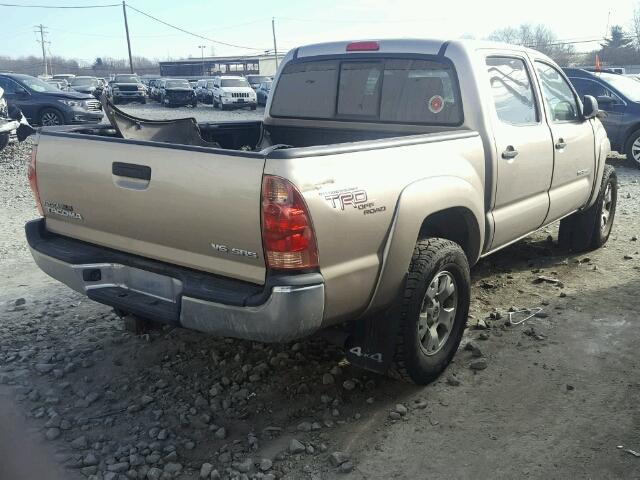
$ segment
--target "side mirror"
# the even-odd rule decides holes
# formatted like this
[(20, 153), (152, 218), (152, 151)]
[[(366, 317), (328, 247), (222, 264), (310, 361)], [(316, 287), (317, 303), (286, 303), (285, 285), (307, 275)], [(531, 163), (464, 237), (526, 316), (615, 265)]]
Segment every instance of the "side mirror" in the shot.
[(28, 91), (24, 88), (20, 86), (16, 86), (14, 92), (15, 95), (21, 96), (23, 97), (28, 95)]
[(589, 119), (594, 118), (597, 116), (599, 108), (598, 105), (598, 101), (592, 96), (586, 95), (583, 100), (583, 115), (585, 119)]
[(615, 103), (615, 99), (613, 97), (607, 96), (598, 96), (597, 98), (598, 104), (604, 106), (602, 107), (606, 107), (609, 106), (609, 107)]

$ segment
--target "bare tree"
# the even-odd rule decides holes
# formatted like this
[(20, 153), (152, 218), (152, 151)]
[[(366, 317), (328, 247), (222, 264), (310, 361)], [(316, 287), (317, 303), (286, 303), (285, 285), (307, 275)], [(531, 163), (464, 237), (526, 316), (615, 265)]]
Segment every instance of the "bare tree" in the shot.
[(574, 46), (567, 43), (559, 42), (554, 32), (544, 25), (540, 24), (533, 25), (528, 23), (525, 23), (515, 27), (507, 27), (495, 31), (487, 38), (491, 40), (525, 46), (537, 50), (553, 59), (561, 65), (571, 65), (576, 61), (577, 55)]
[[(85, 75), (107, 76), (113, 73), (129, 73), (129, 67), (128, 59), (118, 59), (106, 57), (100, 57), (100, 62), (94, 62), (85, 64), (81, 64), (76, 60), (57, 56), (53, 56), (48, 58), (53, 73), (67, 73)], [(16, 58), (5, 56), (0, 56), (0, 71), (9, 71), (19, 73), (23, 73), (35, 76), (42, 74), (42, 61), (41, 57), (31, 56)], [(157, 60), (149, 59), (145, 57), (134, 57), (134, 66), (137, 74), (159, 74), (159, 65)]]

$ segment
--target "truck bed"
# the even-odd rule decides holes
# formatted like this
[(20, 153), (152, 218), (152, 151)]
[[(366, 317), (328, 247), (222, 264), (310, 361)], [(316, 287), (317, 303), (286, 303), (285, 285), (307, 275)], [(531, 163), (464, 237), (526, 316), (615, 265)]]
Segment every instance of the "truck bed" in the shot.
[[(241, 121), (213, 123), (208, 122), (198, 123), (199, 135), (205, 142), (213, 144), (217, 143), (221, 149), (229, 150), (258, 151), (277, 144), (282, 148), (295, 148), (314, 147), (339, 144), (439, 133), (449, 131), (461, 131), (444, 128), (432, 128), (427, 132), (407, 128), (401, 131), (375, 130), (365, 130), (338, 128), (316, 127), (301, 127), (266, 125), (261, 121)], [(80, 135), (87, 135), (132, 141), (143, 140), (134, 138), (124, 138), (110, 125), (105, 124), (91, 127), (81, 126), (73, 126), (51, 127), (47, 131)], [(190, 145), (187, 138), (181, 140), (161, 141), (173, 145)]]

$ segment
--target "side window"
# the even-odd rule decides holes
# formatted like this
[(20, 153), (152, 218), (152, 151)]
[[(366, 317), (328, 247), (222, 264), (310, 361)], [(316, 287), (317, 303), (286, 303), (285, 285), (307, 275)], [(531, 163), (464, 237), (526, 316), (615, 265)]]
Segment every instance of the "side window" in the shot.
[(7, 78), (0, 78), (0, 86), (4, 91), (7, 94), (14, 94), (15, 92), (15, 83), (9, 79)]
[(539, 75), (543, 97), (552, 122), (557, 122), (576, 121), (580, 119), (579, 112), (579, 108), (570, 85), (559, 72), (557, 69), (545, 63), (539, 62), (535, 62), (536, 69)]
[(607, 95), (607, 91), (602, 85), (598, 83), (593, 81), (580, 78), (570, 78), (571, 82), (580, 96), (590, 95), (596, 97), (603, 96)]
[(578, 93), (581, 97), (588, 95), (592, 96), (596, 98), (601, 97), (609, 97), (614, 99), (618, 103), (622, 103), (618, 96), (610, 90), (598, 82), (592, 80), (580, 78), (571, 78), (570, 80)]
[(537, 123), (539, 119), (531, 81), (523, 59), (504, 57), (487, 57), (486, 64), (493, 98), (498, 117), (502, 122), (514, 125), (523, 125)]

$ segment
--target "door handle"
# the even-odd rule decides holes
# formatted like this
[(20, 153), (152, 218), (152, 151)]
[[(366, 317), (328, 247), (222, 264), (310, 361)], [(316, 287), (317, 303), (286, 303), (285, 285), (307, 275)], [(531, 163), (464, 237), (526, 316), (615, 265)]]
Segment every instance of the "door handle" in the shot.
[(507, 160), (514, 159), (519, 153), (513, 146), (509, 145), (502, 153), (502, 158)]
[(151, 177), (151, 167), (144, 165), (140, 165), (128, 163), (118, 162), (113, 162), (112, 167), (112, 174), (118, 176), (131, 178), (150, 181)]
[(559, 138), (555, 145), (555, 148), (558, 150), (564, 149), (567, 145), (563, 138)]

